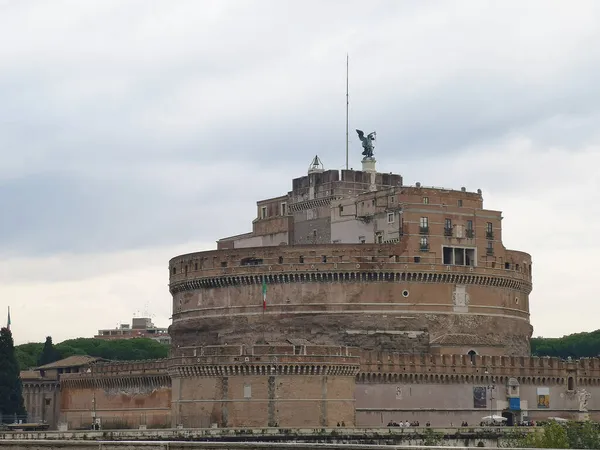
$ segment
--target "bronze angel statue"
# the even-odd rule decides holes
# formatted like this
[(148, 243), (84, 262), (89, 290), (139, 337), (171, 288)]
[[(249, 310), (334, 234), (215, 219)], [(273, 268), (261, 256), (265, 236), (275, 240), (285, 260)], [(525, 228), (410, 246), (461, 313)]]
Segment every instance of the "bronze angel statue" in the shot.
[(376, 132), (370, 132), (365, 138), (364, 131), (356, 129), (356, 131), (362, 143), (363, 150), (362, 155), (368, 158), (373, 157), (373, 151), (374, 147), (373, 142), (376, 138)]

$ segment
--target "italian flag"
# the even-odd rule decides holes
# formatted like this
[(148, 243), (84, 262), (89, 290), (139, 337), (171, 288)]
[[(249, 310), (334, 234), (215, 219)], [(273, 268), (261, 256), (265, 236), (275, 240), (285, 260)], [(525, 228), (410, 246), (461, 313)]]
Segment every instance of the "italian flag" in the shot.
[(264, 278), (263, 277), (262, 285), (263, 303), (263, 311), (266, 311), (266, 305), (267, 287), (266, 282)]

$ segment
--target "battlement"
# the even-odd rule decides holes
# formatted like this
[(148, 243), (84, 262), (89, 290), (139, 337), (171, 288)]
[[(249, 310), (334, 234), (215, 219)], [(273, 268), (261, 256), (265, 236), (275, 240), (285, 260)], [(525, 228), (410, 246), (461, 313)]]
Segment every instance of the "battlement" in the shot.
[[(475, 266), (443, 265), (443, 254), (426, 254), (418, 258), (420, 262), (415, 262), (415, 257), (403, 254), (403, 246), (395, 244), (323, 244), (270, 247), (257, 247), (206, 251), (181, 255), (171, 259), (169, 264), (171, 284), (191, 279), (230, 276), (274, 274), (285, 272), (299, 272), (303, 271), (322, 272), (355, 272), (359, 270), (405, 272), (410, 271), (476, 274), (497, 276), (526, 281), (531, 281), (531, 273), (523, 263), (520, 267), (514, 264), (497, 267), (495, 262)], [(511, 260), (525, 259), (530, 260), (530, 256), (524, 252), (510, 251)]]
[(125, 376), (148, 375), (162, 373), (166, 373), (168, 359), (160, 359), (158, 360), (130, 361), (114, 361), (97, 363), (89, 367), (88, 371), (75, 373), (65, 373), (61, 375), (61, 380), (75, 379), (79, 379), (91, 377), (106, 376)]
[(557, 358), (543, 357), (467, 355), (412, 355), (370, 351), (362, 351), (361, 356), (361, 372), (438, 373), (467, 374), (477, 374), (527, 376), (555, 376), (561, 374), (565, 376), (570, 372), (585, 376), (600, 377), (600, 358), (591, 358), (574, 361)]

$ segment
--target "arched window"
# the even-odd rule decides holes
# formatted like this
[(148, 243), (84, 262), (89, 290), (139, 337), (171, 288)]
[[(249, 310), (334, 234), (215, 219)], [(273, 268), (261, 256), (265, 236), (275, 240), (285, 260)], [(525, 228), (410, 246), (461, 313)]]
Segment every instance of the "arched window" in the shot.
[(468, 355), (470, 358), (472, 364), (476, 363), (475, 362), (475, 358), (477, 354), (474, 350), (470, 350), (468, 353)]
[(573, 391), (574, 389), (574, 379), (573, 377), (569, 377), (568, 380), (568, 389), (569, 391)]

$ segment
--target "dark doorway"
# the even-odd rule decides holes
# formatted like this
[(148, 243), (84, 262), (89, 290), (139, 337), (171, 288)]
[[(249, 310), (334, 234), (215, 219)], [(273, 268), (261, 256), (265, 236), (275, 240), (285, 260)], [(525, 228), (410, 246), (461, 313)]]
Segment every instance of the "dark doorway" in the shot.
[(505, 423), (506, 426), (514, 426), (514, 414), (511, 412), (506, 411), (502, 412), (502, 417), (506, 418), (507, 420)]

